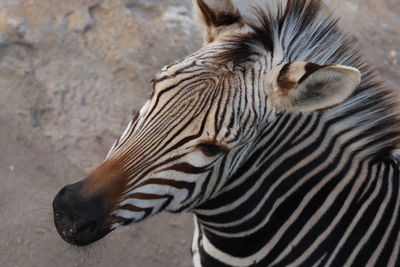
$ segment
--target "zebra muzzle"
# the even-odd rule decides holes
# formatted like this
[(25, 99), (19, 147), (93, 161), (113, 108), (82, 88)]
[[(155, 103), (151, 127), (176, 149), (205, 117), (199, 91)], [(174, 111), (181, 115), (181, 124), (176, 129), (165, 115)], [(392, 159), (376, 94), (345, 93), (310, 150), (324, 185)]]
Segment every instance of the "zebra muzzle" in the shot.
[(53, 201), (54, 222), (57, 230), (61, 237), (67, 242), (73, 245), (80, 246), (86, 246), (100, 239), (110, 232), (109, 228), (106, 225), (106, 210), (104, 207), (102, 199), (100, 196), (93, 196), (86, 198), (80, 194), (83, 182), (81, 181), (64, 187), (56, 196)]

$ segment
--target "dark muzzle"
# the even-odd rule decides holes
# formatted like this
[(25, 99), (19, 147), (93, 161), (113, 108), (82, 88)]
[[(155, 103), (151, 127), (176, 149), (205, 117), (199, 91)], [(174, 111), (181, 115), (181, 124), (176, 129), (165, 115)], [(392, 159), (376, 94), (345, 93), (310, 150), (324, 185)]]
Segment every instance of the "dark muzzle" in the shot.
[(110, 231), (105, 223), (106, 215), (106, 209), (105, 209), (100, 196), (92, 196), (88, 198), (83, 197), (81, 193), (83, 182), (78, 182), (73, 184), (65, 186), (56, 196), (53, 201), (54, 222), (57, 230), (61, 237), (67, 242), (73, 245), (82, 246), (88, 245), (102, 238)]

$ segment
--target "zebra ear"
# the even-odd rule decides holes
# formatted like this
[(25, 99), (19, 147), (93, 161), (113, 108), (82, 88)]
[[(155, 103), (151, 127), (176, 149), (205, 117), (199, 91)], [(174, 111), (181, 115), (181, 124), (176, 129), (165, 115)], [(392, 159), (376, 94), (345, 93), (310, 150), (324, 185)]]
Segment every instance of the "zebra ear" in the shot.
[(222, 35), (228, 32), (233, 32), (242, 26), (242, 19), (240, 14), (238, 10), (235, 6), (232, 0), (193, 0), (194, 9), (196, 13), (199, 22), (201, 26), (205, 45), (206, 44), (212, 42)]
[(267, 97), (275, 107), (292, 112), (310, 112), (324, 109), (332, 107), (342, 103), (351, 96), (360, 83), (361, 79), (361, 75), (359, 70), (352, 67), (340, 65), (327, 65), (323, 66), (307, 62), (295, 62), (289, 64), (281, 65), (274, 67), (270, 72), (266, 80), (265, 88)]

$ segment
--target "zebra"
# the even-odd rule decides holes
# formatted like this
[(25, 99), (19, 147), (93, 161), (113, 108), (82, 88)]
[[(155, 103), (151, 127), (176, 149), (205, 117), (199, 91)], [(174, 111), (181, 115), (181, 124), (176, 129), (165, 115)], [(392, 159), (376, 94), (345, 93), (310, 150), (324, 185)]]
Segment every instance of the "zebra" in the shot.
[(202, 30), (205, 45), (195, 53), (162, 68), (152, 82), (153, 94), (112, 147), (104, 162), (84, 179), (61, 189), (53, 201), (54, 221), (57, 231), (64, 240), (74, 245), (85, 246), (100, 239), (120, 226), (136, 223), (160, 212), (191, 212), (194, 216), (194, 234), (191, 248), (194, 266), (400, 266), (400, 163), (395, 151), (399, 148), (400, 138), (399, 98), (397, 92), (384, 83), (362, 58), (350, 39), (339, 29), (335, 16), (324, 9), (320, 0), (262, 0), (259, 8), (255, 8), (253, 19), (244, 16), (232, 0), (193, 0), (194, 9)]

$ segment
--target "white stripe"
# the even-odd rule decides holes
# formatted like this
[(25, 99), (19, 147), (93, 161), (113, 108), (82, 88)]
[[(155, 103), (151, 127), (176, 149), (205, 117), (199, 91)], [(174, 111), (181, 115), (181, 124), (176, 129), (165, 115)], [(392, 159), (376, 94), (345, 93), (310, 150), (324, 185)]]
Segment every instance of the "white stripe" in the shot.
[(193, 261), (194, 267), (202, 267), (198, 244), (199, 236), (199, 226), (195, 214), (194, 217), (194, 233), (192, 243), (192, 251), (193, 255), (192, 259)]
[[(362, 205), (362, 206), (354, 217), (351, 224), (349, 226), (334, 250), (330, 257), (330, 258), (325, 266), (329, 266), (333, 263), (331, 262), (338, 257), (338, 253), (340, 249), (347, 240), (349, 236), (358, 222), (365, 212), (365, 211), (369, 206), (370, 204), (375, 198), (379, 193), (379, 191), (382, 185), (382, 179), (378, 179), (378, 182), (373, 193), (370, 196), (367, 201), (365, 201)], [(382, 177), (383, 175), (384, 169), (383, 167), (379, 176)]]
[[(392, 231), (393, 227), (395, 227), (395, 223), (397, 219), (397, 215), (399, 214), (400, 204), (400, 200), (397, 200), (397, 201), (393, 215), (395, 216), (393, 216), (384, 236), (381, 240), (379, 245), (372, 256), (369, 260), (367, 264), (367, 266), (375, 266), (377, 260), (379, 256), (378, 253), (382, 253), (383, 251), (384, 246), (387, 242), (389, 237), (389, 235)], [(397, 253), (396, 252), (396, 248), (400, 249), (400, 235), (398, 234), (397, 240), (392, 253), (388, 266), (395, 266), (396, 257)], [(400, 193), (400, 186), (397, 190), (399, 195)], [(389, 188), (392, 190), (393, 185)]]
[[(382, 201), (378, 211), (373, 221), (369, 227), (369, 228), (357, 245), (354, 249), (352, 253), (344, 265), (347, 266), (351, 266), (356, 257), (362, 248), (368, 240), (368, 239), (374, 231), (377, 231), (376, 227), (382, 218), (382, 215), (384, 212), (392, 195), (393, 188), (392, 179), (390, 179), (393, 175), (393, 169), (389, 165), (390, 171), (387, 179), (390, 180), (388, 185), (389, 190), (386, 194), (385, 199)], [(382, 251), (378, 247), (374, 252), (374, 253), (370, 259), (370, 261), (375, 258), (375, 260), (377, 260), (379, 256), (377, 253)], [(385, 230), (387, 235), (390, 231), (390, 228)], [(383, 240), (382, 238), (380, 244), (384, 246)], [(367, 266), (376, 266), (373, 264), (371, 265), (367, 264)], [(395, 215), (392, 219), (392, 222), (395, 218)], [(383, 179), (387, 177), (382, 177)]]

